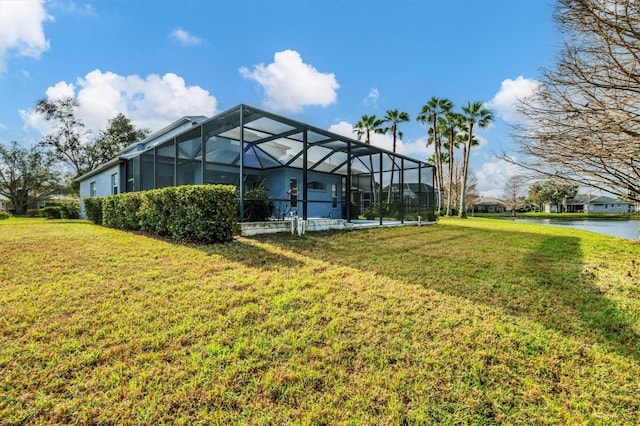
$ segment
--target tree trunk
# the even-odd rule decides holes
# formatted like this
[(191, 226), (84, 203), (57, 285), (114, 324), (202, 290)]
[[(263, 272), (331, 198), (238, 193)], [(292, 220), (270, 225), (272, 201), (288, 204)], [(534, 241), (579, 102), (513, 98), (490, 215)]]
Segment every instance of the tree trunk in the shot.
[(458, 218), (465, 218), (466, 216), (465, 206), (466, 188), (467, 169), (466, 166), (468, 159), (468, 151), (466, 143), (463, 149), (463, 167), (462, 172), (460, 194), (459, 207)]
[(452, 185), (453, 179), (454, 153), (453, 148), (455, 135), (454, 137), (454, 130), (452, 126), (451, 130), (449, 148), (449, 179), (448, 192), (447, 207), (446, 216), (450, 216), (451, 214)]
[(465, 203), (467, 179), (468, 167), (469, 160), (471, 147), (473, 139), (473, 122), (469, 122), (469, 129), (468, 140), (465, 146), (463, 153), (463, 165), (462, 176), (461, 189), (460, 210), (458, 216), (461, 218), (466, 218)]
[(438, 213), (440, 213), (442, 209), (442, 203), (441, 198), (442, 200), (441, 192), (442, 194), (442, 183), (439, 178), (439, 174), (437, 171), (437, 165), (436, 168), (436, 172), (434, 176), (435, 181), (435, 185), (438, 191), (437, 200), (437, 209)]

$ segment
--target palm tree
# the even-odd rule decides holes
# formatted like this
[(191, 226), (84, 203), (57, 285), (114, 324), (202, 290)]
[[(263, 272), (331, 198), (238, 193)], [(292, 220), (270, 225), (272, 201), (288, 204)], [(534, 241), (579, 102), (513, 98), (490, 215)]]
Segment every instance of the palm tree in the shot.
[[(397, 137), (401, 139), (403, 135), (402, 132), (398, 131), (398, 124), (404, 122), (410, 121), (409, 114), (405, 112), (400, 112), (396, 109), (392, 110), (388, 110), (383, 120), (382, 120), (384, 124), (389, 124), (389, 126), (384, 129), (384, 133), (391, 133), (393, 138), (393, 152), (396, 153), (397, 143)], [(391, 176), (388, 193), (388, 203), (390, 206), (391, 202), (392, 188), (394, 176), (395, 162), (395, 157), (392, 162)]]
[(442, 144), (441, 139), (441, 135), (438, 124), (438, 120), (441, 115), (451, 111), (453, 104), (450, 100), (443, 98), (432, 97), (422, 108), (416, 119), (420, 123), (424, 124), (428, 122), (431, 124), (427, 146), (434, 144), (435, 157), (436, 161), (436, 185), (438, 188), (438, 212), (440, 213), (442, 209), (443, 168), (441, 150)]
[[(360, 140), (364, 134), (366, 145), (371, 143), (370, 137), (372, 132), (380, 134), (385, 133), (385, 129), (382, 128), (383, 120), (379, 119), (374, 115), (369, 116), (365, 114), (363, 114), (360, 121), (355, 124), (353, 131), (357, 135), (357, 139)], [(370, 163), (371, 177), (370, 181), (371, 185), (372, 202), (376, 204), (376, 194), (373, 176), (373, 161), (370, 155), (369, 157)]]
[(361, 140), (362, 136), (366, 134), (365, 143), (370, 144), (370, 132), (379, 133), (384, 133), (384, 129), (380, 126), (385, 123), (381, 119), (377, 119), (375, 115), (369, 116), (365, 114), (361, 116), (361, 120), (357, 122), (352, 131), (357, 134), (357, 140)]
[(474, 126), (476, 125), (480, 128), (484, 128), (488, 126), (491, 121), (493, 121), (493, 113), (488, 109), (484, 107), (482, 102), (469, 102), (466, 106), (462, 108), (464, 121), (467, 127), (467, 140), (464, 145), (463, 154), (463, 163), (461, 189), (459, 216), (461, 218), (466, 218), (465, 205), (466, 186), (467, 182), (468, 166), (471, 148), (473, 144), (474, 135), (473, 134)]
[(448, 178), (449, 184), (447, 188), (447, 199), (446, 216), (451, 216), (451, 207), (453, 196), (453, 185), (450, 184), (453, 180), (454, 162), (454, 148), (458, 148), (461, 144), (459, 138), (460, 134), (458, 132), (463, 129), (463, 118), (461, 114), (449, 110), (445, 112), (445, 116), (442, 120), (441, 124), (444, 128), (443, 133), (448, 136), (448, 141), (444, 144), (448, 151)]

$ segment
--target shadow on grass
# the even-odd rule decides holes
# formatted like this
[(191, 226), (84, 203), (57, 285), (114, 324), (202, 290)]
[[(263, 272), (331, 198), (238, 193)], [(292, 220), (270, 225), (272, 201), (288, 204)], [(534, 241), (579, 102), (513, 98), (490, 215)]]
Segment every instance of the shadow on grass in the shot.
[(385, 229), (336, 233), (308, 234), (303, 238), (287, 236), (263, 236), (258, 239), (276, 246), (283, 250), (289, 250), (335, 264), (375, 272), (411, 285), (420, 285), (442, 293), (498, 308), (507, 314), (535, 321), (546, 327), (570, 336), (579, 336), (605, 345), (620, 355), (640, 359), (640, 338), (624, 315), (596, 284), (594, 274), (585, 267), (580, 238), (575, 237), (522, 232), (496, 231), (452, 225), (444, 227), (404, 228), (395, 230)]
[[(219, 255), (230, 261), (242, 264), (251, 268), (258, 268), (266, 270), (281, 270), (291, 268), (297, 268), (302, 266), (302, 262), (285, 254), (277, 253), (272, 250), (268, 250), (261, 246), (261, 244), (253, 240), (239, 241), (235, 241), (224, 244), (217, 244), (206, 246), (192, 246), (201, 250), (210, 255)], [(180, 243), (172, 242), (175, 245)]]

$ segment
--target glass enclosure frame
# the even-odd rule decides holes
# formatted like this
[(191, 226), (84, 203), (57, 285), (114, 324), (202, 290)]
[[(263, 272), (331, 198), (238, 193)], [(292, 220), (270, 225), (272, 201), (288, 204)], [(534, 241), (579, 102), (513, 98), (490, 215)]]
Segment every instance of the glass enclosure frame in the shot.
[[(434, 166), (426, 163), (246, 105), (239, 105), (210, 119), (194, 124), (191, 128), (123, 157), (121, 174), (127, 181), (122, 188), (129, 192), (175, 185), (220, 183), (235, 185), (237, 189), (240, 221), (244, 220), (244, 202), (249, 199), (244, 195), (261, 182), (281, 173), (285, 176), (296, 176), (296, 188), (285, 188), (281, 195), (272, 196), (272, 202), (283, 204), (304, 220), (308, 219), (310, 206), (326, 204), (326, 209), (339, 207), (341, 217), (349, 222), (361, 216), (378, 219), (381, 225), (387, 219), (403, 221), (407, 219), (415, 220), (435, 207)], [(326, 189), (318, 183), (318, 176), (326, 176)], [(320, 195), (321, 188), (328, 194), (324, 200)]]

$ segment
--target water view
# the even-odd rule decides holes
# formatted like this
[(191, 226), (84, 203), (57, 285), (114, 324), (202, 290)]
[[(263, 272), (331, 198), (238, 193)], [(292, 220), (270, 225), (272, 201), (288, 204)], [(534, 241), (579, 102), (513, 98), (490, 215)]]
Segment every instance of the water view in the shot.
[(640, 229), (640, 221), (636, 220), (593, 219), (532, 218), (516, 218), (515, 221), (522, 222), (536, 223), (545, 225), (572, 228), (584, 230), (622, 238), (636, 240)]

